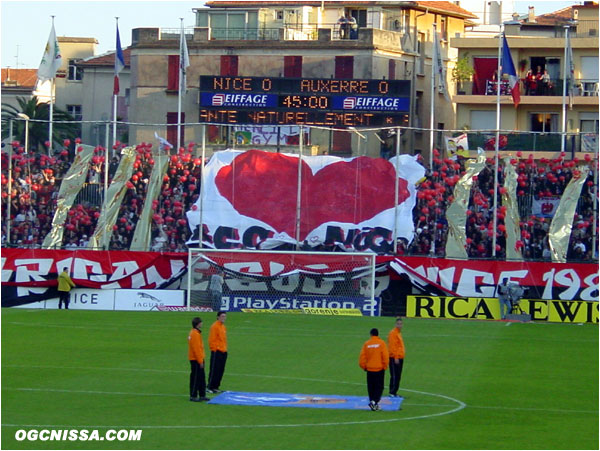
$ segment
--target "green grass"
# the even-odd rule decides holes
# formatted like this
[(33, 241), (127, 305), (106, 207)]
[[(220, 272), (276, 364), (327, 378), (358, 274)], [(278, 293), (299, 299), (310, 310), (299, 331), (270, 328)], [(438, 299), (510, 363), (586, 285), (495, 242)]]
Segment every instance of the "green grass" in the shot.
[[(392, 412), (210, 405), (188, 402), (187, 336), (193, 314), (158, 312), (29, 311), (2, 308), (2, 448), (59, 449), (417, 449), (598, 449), (598, 325), (530, 324), (476, 321), (405, 319), (404, 334), (407, 351), (400, 392), (405, 396), (402, 411)], [(393, 327), (393, 318), (336, 317), (237, 313), (228, 315), (229, 357), (222, 388), (240, 391), (366, 395), (365, 376), (358, 366), (358, 355), (371, 327), (379, 327), (383, 336)], [(15, 441), (15, 431), (35, 427), (22, 425), (43, 425), (49, 429), (111, 427), (144, 429), (140, 442)], [(215, 315), (202, 314), (206, 333)]]

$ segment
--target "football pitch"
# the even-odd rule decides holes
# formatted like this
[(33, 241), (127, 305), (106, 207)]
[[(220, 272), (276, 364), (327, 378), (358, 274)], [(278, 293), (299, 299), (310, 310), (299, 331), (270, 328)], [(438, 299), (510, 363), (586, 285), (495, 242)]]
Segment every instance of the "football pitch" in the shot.
[[(488, 322), (482, 321), (405, 319), (403, 335), (407, 351), (399, 394), (405, 397), (400, 412), (224, 405), (188, 402), (187, 336), (195, 313), (157, 312), (111, 312), (2, 309), (2, 397), (2, 449), (445, 449), (599, 449), (598, 358), (598, 325)], [(372, 327), (377, 327), (385, 340), (395, 318), (378, 318), (277, 314), (229, 313), (227, 320), (229, 355), (221, 389), (231, 391), (366, 396), (365, 374), (358, 366), (358, 354)], [(17, 430), (99, 429), (102, 433), (110, 429), (142, 429), (140, 441), (16, 441)], [(216, 314), (202, 312), (205, 349), (209, 328)]]

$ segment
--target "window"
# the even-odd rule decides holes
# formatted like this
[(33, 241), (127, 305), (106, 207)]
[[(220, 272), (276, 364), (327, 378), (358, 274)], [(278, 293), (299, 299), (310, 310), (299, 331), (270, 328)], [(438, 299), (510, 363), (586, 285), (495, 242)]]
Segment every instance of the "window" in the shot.
[(409, 33), (410, 31), (410, 10), (403, 10), (402, 15), (402, 30), (400, 30), (404, 33)]
[(167, 91), (178, 91), (179, 87), (179, 55), (168, 55), (168, 78)]
[(353, 70), (354, 56), (335, 56), (335, 78), (342, 79), (349, 79), (353, 78)]
[(81, 59), (69, 59), (68, 72), (68, 80), (73, 81), (81, 81), (83, 76), (83, 72), (82, 68), (78, 67), (75, 64)]
[(81, 105), (67, 105), (67, 111), (75, 120), (80, 121), (82, 120), (82, 109)]
[[(177, 134), (178, 112), (167, 112), (167, 141), (175, 147), (177, 146)], [(181, 144), (183, 145), (184, 141), (185, 131), (185, 126), (183, 125), (185, 122), (185, 114), (183, 111), (181, 114), (181, 124), (182, 124), (180, 129), (181, 133)], [(172, 123), (174, 125), (168, 125)]]
[(416, 70), (417, 75), (425, 75), (425, 33), (419, 31), (418, 35), (417, 48), (417, 52), (419, 56), (417, 64), (417, 72)]
[[(81, 121), (82, 119), (82, 106), (80, 105), (66, 105), (66, 110), (76, 121)], [(82, 126), (81, 122), (80, 122), (76, 125), (75, 130), (77, 136), (81, 136), (82, 130)]]
[(293, 77), (298, 78), (302, 77), (302, 56), (284, 56), (284, 77), (288, 77), (292, 78)]
[(277, 21), (283, 21), (284, 15), (284, 11), (282, 10), (276, 10), (274, 19)]
[(477, 95), (484, 95), (487, 91), (488, 81), (493, 80), (495, 72), (497, 71), (498, 63), (497, 57), (473, 57), (473, 65), (474, 69), (472, 94)]
[(559, 113), (530, 113), (530, 130), (537, 132), (558, 132), (559, 117)]
[(584, 133), (599, 133), (599, 119), (597, 113), (592, 113), (582, 112), (579, 117), (580, 119), (580, 131)]
[(438, 28), (439, 34), (441, 39), (447, 41), (448, 37), (447, 21), (447, 17), (440, 17), (439, 27)]
[(396, 61), (392, 59), (388, 60), (388, 79), (391, 80), (395, 80), (396, 78)]
[(471, 110), (470, 113), (470, 123), (469, 125), (471, 130), (492, 130), (496, 128), (496, 112), (491, 110)]
[(220, 64), (220, 76), (238, 76), (238, 55), (221, 55)]
[(332, 154), (350, 156), (352, 153), (352, 133), (347, 132), (343, 131), (333, 131), (332, 144)]

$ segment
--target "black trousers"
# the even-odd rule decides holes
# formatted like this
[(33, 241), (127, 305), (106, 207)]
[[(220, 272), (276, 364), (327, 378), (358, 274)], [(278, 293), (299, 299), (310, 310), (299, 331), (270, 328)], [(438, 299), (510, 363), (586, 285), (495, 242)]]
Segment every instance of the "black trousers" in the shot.
[(390, 357), (389, 364), (390, 373), (389, 392), (392, 395), (396, 395), (398, 390), (401, 378), (403, 366), (403, 359), (398, 359), (400, 363), (395, 363), (395, 359)]
[(367, 385), (369, 400), (378, 403), (381, 399), (384, 387), (385, 370), (375, 372), (373, 371), (367, 371)]
[(190, 397), (206, 397), (206, 391), (205, 372), (203, 367), (195, 360), (190, 360), (191, 369), (190, 378)]
[(65, 305), (65, 309), (68, 309), (69, 304), (70, 300), (70, 292), (66, 291), (59, 291), (59, 304), (58, 308), (61, 309), (62, 307), (63, 301)]
[(227, 356), (227, 352), (215, 351), (211, 351), (210, 370), (209, 368), (208, 389), (214, 390), (219, 389), (220, 384), (224, 373)]

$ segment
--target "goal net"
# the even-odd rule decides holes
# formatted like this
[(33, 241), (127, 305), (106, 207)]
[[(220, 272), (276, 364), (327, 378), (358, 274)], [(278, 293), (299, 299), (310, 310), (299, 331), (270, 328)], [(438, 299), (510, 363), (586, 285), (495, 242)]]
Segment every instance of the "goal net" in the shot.
[(380, 300), (374, 297), (375, 275), (375, 253), (349, 253), (233, 250), (197, 249), (190, 248), (188, 256), (188, 282), (187, 307), (209, 311), (217, 309), (227, 311), (253, 311), (262, 310), (275, 313), (304, 313), (317, 312), (321, 309), (334, 309), (338, 312), (352, 312), (370, 316), (380, 315)]

